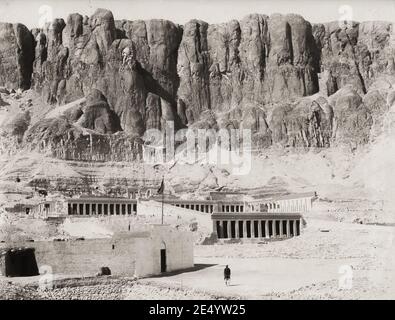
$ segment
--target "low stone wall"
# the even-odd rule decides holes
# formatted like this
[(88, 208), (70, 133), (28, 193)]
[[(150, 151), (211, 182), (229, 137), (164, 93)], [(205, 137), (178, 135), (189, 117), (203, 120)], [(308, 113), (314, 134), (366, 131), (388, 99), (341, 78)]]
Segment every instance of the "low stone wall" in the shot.
[(99, 272), (100, 267), (109, 267), (112, 275), (129, 276), (135, 275), (140, 277), (161, 274), (161, 250), (166, 248), (166, 271), (172, 271), (190, 268), (194, 266), (193, 253), (193, 238), (190, 232), (178, 230), (167, 225), (148, 225), (139, 232), (126, 232), (117, 234), (111, 238), (61, 241), (46, 241), (10, 243), (0, 243), (0, 248), (13, 247), (31, 247), (35, 249), (37, 263), (41, 274), (46, 273), (91, 276)]
[[(137, 238), (128, 238), (118, 239), (110, 238), (108, 239), (74, 240), (72, 241), (43, 241), (24, 243), (14, 243), (13, 246), (18, 246), (22, 247), (26, 246), (35, 248), (36, 259), (41, 273), (50, 271), (54, 274), (65, 274), (94, 275), (99, 271), (100, 267), (105, 266), (109, 267), (113, 275), (122, 275), (129, 276), (134, 275), (136, 259), (136, 243), (140, 240)], [(6, 245), (0, 244), (2, 247)]]

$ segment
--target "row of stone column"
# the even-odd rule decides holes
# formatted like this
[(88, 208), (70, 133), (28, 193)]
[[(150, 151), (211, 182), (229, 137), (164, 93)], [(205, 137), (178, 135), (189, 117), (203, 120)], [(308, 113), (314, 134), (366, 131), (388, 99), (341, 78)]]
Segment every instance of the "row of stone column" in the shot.
[(275, 220), (218, 220), (214, 221), (214, 230), (217, 234), (218, 238), (232, 238), (236, 239), (243, 238), (267, 238), (280, 237), (280, 238), (296, 236), (300, 235), (300, 219), (277, 219)]
[[(241, 213), (246, 211), (249, 212), (280, 212), (284, 213), (289, 212), (305, 212), (311, 210), (311, 198), (302, 198), (298, 199), (293, 199), (281, 200), (274, 202), (256, 202), (248, 204), (248, 209), (244, 209), (244, 204), (219, 204), (216, 209), (220, 212), (229, 213)], [(214, 205), (211, 204), (193, 203), (171, 203), (178, 207), (209, 213), (213, 213)]]
[(137, 210), (137, 203), (128, 204), (124, 203), (68, 203), (68, 215), (124, 215), (129, 214), (127, 215), (135, 214)]
[[(248, 207), (247, 211), (254, 212), (283, 212), (281, 213), (290, 212), (306, 212), (311, 210), (311, 198), (302, 198), (298, 199), (281, 200), (274, 202), (260, 202), (248, 203)], [(244, 212), (244, 205), (240, 204), (241, 205), (221, 205), (221, 212), (231, 213), (235, 213)]]
[(311, 210), (312, 204), (312, 199), (310, 198), (299, 198), (297, 199), (278, 200), (280, 201), (276, 202), (280, 205), (271, 212), (307, 212)]
[(172, 204), (175, 205), (177, 207), (185, 208), (187, 209), (194, 210), (206, 213), (212, 213), (213, 211), (213, 205), (209, 204), (199, 204), (195, 203), (193, 204), (177, 203)]
[(222, 212), (230, 212), (235, 213), (244, 212), (244, 205), (240, 205), (242, 204), (238, 205), (222, 205)]

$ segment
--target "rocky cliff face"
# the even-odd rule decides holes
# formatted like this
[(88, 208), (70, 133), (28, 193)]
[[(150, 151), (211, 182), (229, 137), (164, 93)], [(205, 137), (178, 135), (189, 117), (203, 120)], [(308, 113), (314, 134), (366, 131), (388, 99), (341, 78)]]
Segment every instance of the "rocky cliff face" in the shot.
[(32, 34), (24, 25), (20, 24), (0, 23), (0, 85), (15, 89), (20, 88), (27, 89), (31, 86), (32, 62), (34, 58), (34, 40)]
[(26, 142), (32, 142), (37, 131), (55, 141), (59, 133), (63, 138), (71, 132), (87, 129), (94, 135), (112, 135), (121, 130), (125, 136), (139, 137), (149, 128), (162, 129), (164, 121), (173, 120), (177, 128), (188, 127), (252, 129), (255, 144), (261, 147), (275, 145), (299, 147), (327, 147), (339, 144), (348, 144), (353, 148), (370, 141), (373, 130), (379, 131), (385, 113), (388, 109), (387, 97), (391, 92), (395, 72), (394, 55), (395, 46), (390, 23), (380, 22), (353, 23), (346, 27), (333, 23), (312, 25), (297, 15), (250, 15), (239, 21), (208, 25), (205, 21), (193, 20), (182, 26), (163, 20), (137, 21), (115, 21), (111, 11), (99, 9), (90, 17), (72, 13), (66, 21), (57, 18), (43, 30), (34, 29), (30, 32), (22, 25), (0, 24), (0, 58), (1, 62), (0, 85), (33, 89), (41, 93), (45, 103), (60, 105), (88, 96), (90, 102), (83, 107), (74, 109), (65, 117), (50, 120), (44, 119), (30, 126), (25, 137)]
[(226, 24), (212, 25), (199, 21), (191, 21), (184, 26), (184, 31), (178, 54), (178, 73), (180, 77), (180, 84), (178, 95), (179, 109), (185, 109), (187, 122), (192, 122), (199, 117), (202, 111), (211, 109), (215, 111), (228, 111), (233, 108), (246, 104), (252, 104), (262, 105), (312, 94), (318, 91), (318, 70), (317, 58), (314, 54), (316, 45), (313, 38), (311, 25), (299, 16), (293, 15), (268, 17), (263, 15), (249, 15), (241, 21), (232, 21)]
[(359, 93), (366, 94), (369, 88), (376, 79), (384, 74), (393, 75), (395, 70), (394, 63), (394, 36), (391, 30), (393, 24), (385, 22), (368, 22), (358, 23), (354, 22), (345, 28), (340, 26), (338, 22), (324, 24), (318, 24), (313, 27), (313, 32), (320, 54), (320, 62), (322, 71), (327, 71), (329, 75), (327, 85), (329, 95), (333, 94), (337, 89), (349, 84), (353, 85)]

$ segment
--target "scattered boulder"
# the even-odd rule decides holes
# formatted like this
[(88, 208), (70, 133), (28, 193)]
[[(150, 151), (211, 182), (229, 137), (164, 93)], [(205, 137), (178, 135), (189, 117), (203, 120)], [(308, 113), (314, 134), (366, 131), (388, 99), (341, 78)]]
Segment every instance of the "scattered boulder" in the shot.
[(196, 221), (189, 224), (189, 230), (192, 232), (196, 232), (198, 229), (198, 224)]
[(3, 100), (3, 99), (0, 94), (0, 107), (6, 106), (10, 104), (9, 103)]
[(97, 275), (98, 276), (106, 276), (111, 275), (111, 271), (109, 267), (101, 267)]

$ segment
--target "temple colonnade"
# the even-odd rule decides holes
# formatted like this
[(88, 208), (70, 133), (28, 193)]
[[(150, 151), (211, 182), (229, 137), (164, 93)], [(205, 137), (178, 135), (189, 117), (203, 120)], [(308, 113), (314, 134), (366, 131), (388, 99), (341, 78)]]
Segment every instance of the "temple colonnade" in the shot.
[(137, 201), (130, 199), (104, 198), (92, 198), (84, 199), (78, 198), (80, 199), (67, 199), (67, 214), (70, 215), (84, 216), (95, 215), (135, 215), (137, 211)]
[(300, 218), (284, 218), (276, 217), (278, 218), (258, 219), (232, 219), (228, 220), (224, 219), (218, 220), (213, 220), (213, 229), (219, 239), (224, 239), (222, 238), (231, 239), (254, 238), (288, 238), (300, 235), (301, 227)]

